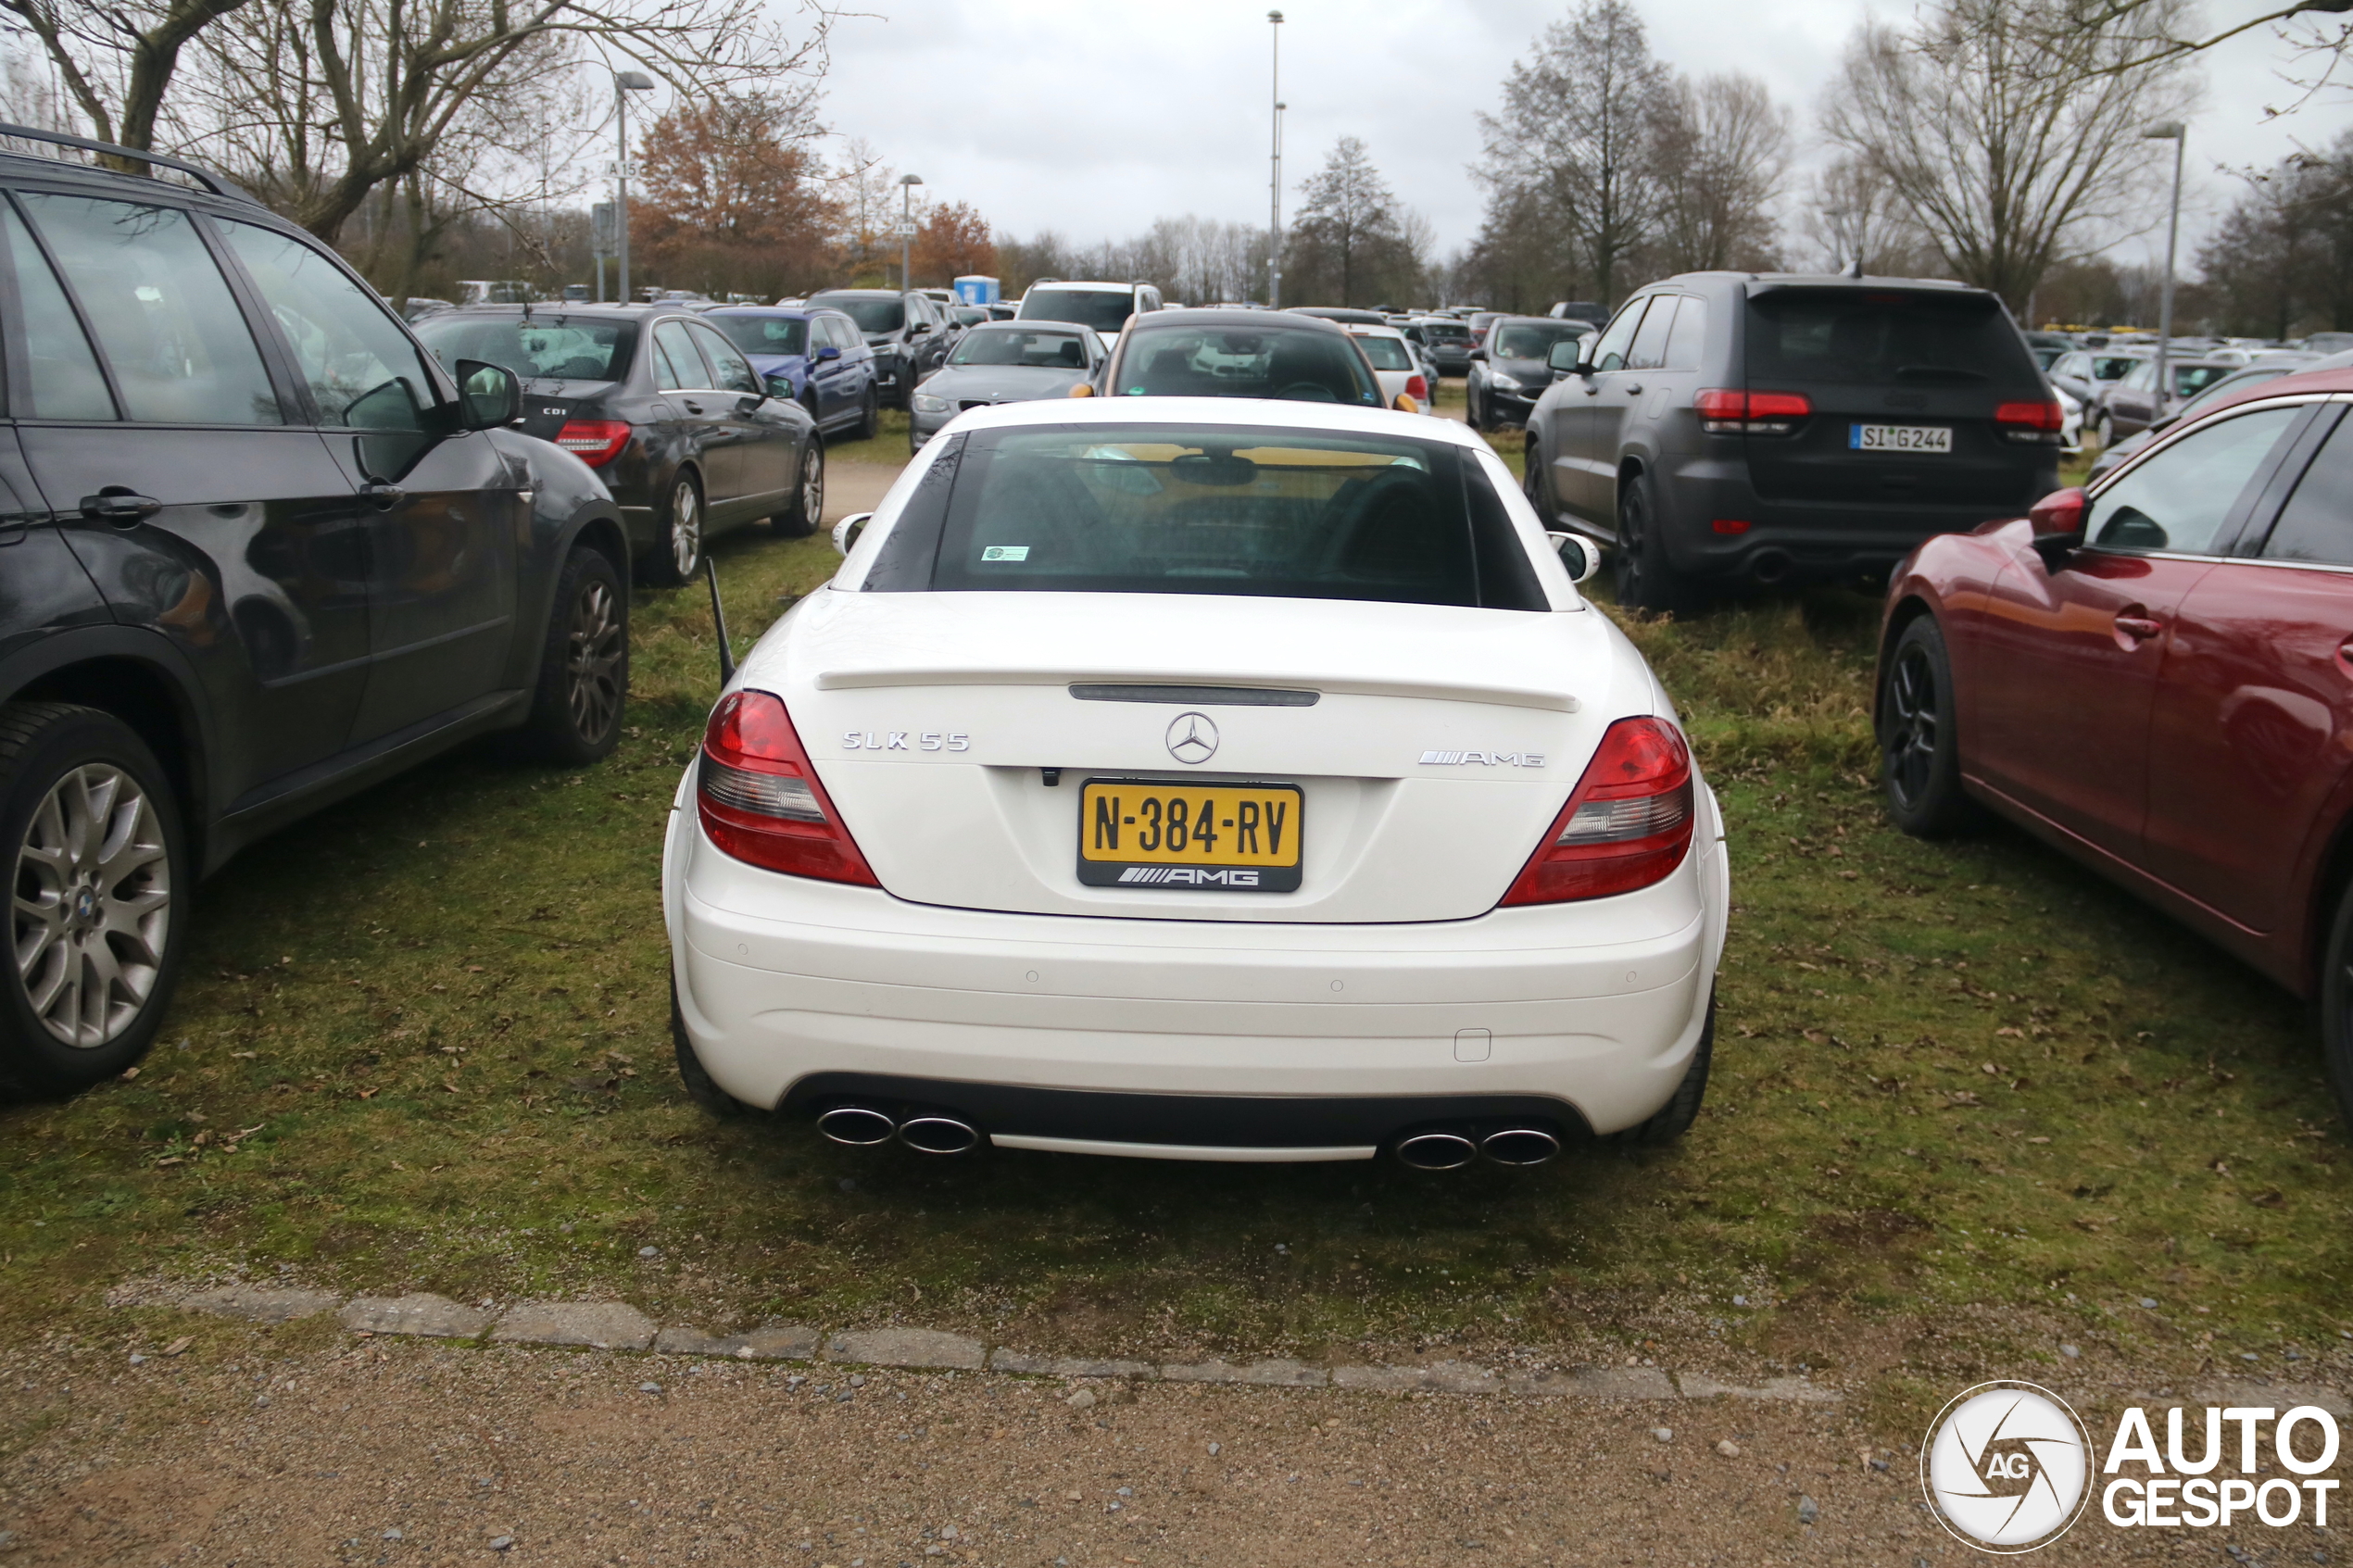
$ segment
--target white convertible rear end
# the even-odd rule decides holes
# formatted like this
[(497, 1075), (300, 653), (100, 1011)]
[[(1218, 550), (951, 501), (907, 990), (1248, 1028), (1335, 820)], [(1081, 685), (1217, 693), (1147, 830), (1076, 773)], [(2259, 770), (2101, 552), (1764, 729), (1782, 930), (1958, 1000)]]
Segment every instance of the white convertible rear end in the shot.
[(1728, 896), (1719, 820), (1663, 694), (1630, 644), (1581, 599), (1503, 466), (1477, 437), (1427, 418), (1302, 404), (1143, 399), (1013, 407), (960, 418), (899, 482), (831, 584), (795, 606), (743, 664), (679, 793), (664, 863), (684, 1073), (706, 1097), (812, 1113), (834, 1137), (953, 1152), (977, 1144), (1208, 1159), (1364, 1159), (1387, 1147), (1417, 1165), (1532, 1161), (1593, 1135), (1674, 1135), (1698, 1109)]

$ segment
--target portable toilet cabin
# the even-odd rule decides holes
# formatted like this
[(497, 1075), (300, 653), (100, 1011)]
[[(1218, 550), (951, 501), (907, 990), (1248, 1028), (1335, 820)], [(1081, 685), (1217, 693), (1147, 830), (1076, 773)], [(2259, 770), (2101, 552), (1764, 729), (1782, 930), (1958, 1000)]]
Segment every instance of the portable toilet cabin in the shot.
[(997, 303), (1000, 298), (1000, 283), (998, 278), (983, 275), (965, 275), (953, 280), (954, 293), (961, 303), (969, 306), (984, 306)]

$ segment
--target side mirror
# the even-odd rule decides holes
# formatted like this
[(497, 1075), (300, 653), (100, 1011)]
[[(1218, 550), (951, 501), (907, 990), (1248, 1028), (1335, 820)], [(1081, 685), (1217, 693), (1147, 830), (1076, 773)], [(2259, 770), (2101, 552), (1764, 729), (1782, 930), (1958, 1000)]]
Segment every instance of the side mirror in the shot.
[(1598, 571), (1601, 561), (1598, 546), (1579, 535), (1565, 532), (1555, 532), (1549, 535), (1573, 583), (1581, 583), (1591, 579)]
[(841, 356), (841, 350), (837, 346), (828, 345), (820, 347), (815, 354), (815, 358), (820, 361), (827, 361), (837, 360)]
[(2033, 546), (2047, 561), (2082, 544), (2088, 496), (2082, 487), (2068, 487), (2053, 493), (2033, 505), (2029, 513)]
[(931, 327), (928, 322), (918, 321), (912, 324), (908, 330), (908, 335), (910, 339), (930, 333)]
[(1547, 368), (1556, 373), (1577, 371), (1580, 361), (1581, 345), (1579, 341), (1564, 339), (1552, 345), (1547, 357)]
[(1081, 382), (1071, 388), (1068, 395), (1073, 398), (1088, 397), (1094, 395), (1094, 390), (1090, 383)]
[(1475, 361), (1484, 361), (1488, 359), (1488, 354), (1484, 348), (1475, 348), (1471, 351), (1470, 358)]
[(454, 367), (460, 388), (463, 408), (462, 423), (470, 431), (507, 427), (521, 416), (522, 389), (518, 378), (503, 366), (475, 360), (459, 359)]
[(832, 541), (837, 552), (845, 558), (855, 546), (863, 530), (873, 517), (872, 511), (849, 515), (837, 523), (832, 533)]
[(786, 400), (791, 400), (795, 395), (790, 379), (782, 373), (771, 373), (762, 378), (768, 395)]
[(1419, 404), (1409, 394), (1400, 394), (1395, 399), (1392, 406), (1396, 411), (1410, 413), (1421, 412)]

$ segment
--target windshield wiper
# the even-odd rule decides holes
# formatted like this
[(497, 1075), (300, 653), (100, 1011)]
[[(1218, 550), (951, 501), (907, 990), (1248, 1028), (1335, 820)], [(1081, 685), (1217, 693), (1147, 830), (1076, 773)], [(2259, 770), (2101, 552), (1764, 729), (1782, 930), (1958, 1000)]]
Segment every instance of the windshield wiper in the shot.
[(1894, 373), (1897, 380), (1954, 383), (1983, 383), (1991, 378), (1983, 372), (1958, 367), (1927, 365), (1897, 366)]

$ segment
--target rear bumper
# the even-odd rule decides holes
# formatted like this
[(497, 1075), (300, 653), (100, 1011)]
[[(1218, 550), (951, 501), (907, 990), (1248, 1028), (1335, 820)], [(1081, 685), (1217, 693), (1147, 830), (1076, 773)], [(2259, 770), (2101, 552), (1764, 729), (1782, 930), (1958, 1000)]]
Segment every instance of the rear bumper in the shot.
[[(1937, 534), (1967, 532), (1991, 520), (2020, 515), (2034, 497), (2023, 495), (2013, 508), (1994, 503), (1943, 504), (1931, 495), (1899, 503), (1769, 500), (1758, 496), (1743, 462), (1694, 458), (1665, 467), (1654, 494), (1663, 520), (1662, 536), (1670, 559), (1679, 570), (1694, 576), (1791, 583), (1836, 581), (1881, 576), (1925, 540)], [(1746, 522), (1745, 530), (1726, 531), (1718, 524)]]
[(1692, 858), (1657, 888), (1587, 904), (1496, 910), (1474, 920), (1414, 925), (1241, 923), (1024, 915), (909, 904), (883, 892), (766, 873), (716, 852), (689, 810), (673, 812), (663, 893), (684, 1031), (707, 1072), (730, 1095), (753, 1105), (798, 1110), (862, 1094), (957, 1110), (986, 1134), (1037, 1148), (1091, 1143), (1179, 1158), (1282, 1158), (1266, 1150), (1323, 1148), (1322, 1159), (1363, 1155), (1407, 1126), (1442, 1120), (1482, 1123), (1514, 1116), (1549, 1121), (1566, 1136), (1617, 1131), (1649, 1118), (1673, 1096), (1704, 1028), (1730, 897), (1712, 797)]

